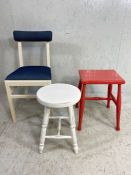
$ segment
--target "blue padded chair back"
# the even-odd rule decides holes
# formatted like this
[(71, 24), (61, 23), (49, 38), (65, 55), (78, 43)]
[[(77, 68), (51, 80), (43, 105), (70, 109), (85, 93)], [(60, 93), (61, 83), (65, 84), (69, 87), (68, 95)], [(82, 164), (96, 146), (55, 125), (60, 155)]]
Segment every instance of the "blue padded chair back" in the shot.
[(52, 32), (50, 31), (13, 31), (14, 40), (20, 42), (48, 42), (52, 41)]

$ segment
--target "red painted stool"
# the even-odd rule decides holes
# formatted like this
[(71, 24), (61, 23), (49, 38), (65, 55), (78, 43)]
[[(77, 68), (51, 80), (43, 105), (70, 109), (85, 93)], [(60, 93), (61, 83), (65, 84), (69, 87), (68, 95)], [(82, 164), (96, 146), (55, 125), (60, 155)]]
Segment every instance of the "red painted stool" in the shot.
[[(116, 107), (116, 130), (120, 130), (120, 121), (121, 103), (121, 84), (125, 84), (125, 80), (114, 70), (79, 70), (80, 80), (79, 82), (79, 86), (78, 86), (82, 93), (80, 102), (79, 107), (79, 117), (78, 130), (81, 130), (82, 126), (82, 120), (84, 111), (85, 101), (86, 100), (107, 100), (107, 108), (111, 107), (110, 106), (110, 100), (111, 100), (115, 103)], [(91, 84), (108, 84), (108, 93), (107, 97), (87, 97), (85, 96), (86, 90), (86, 86)], [(112, 88), (113, 84), (117, 84), (118, 86), (117, 97), (116, 99), (112, 93)], [(78, 107), (78, 104), (77, 105)]]

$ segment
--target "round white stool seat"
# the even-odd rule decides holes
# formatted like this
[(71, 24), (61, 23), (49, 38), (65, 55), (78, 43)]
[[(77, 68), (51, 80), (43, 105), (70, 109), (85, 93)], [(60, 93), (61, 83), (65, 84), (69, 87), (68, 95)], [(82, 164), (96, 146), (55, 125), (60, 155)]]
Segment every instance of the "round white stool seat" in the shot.
[(57, 84), (51, 84), (41, 88), (37, 91), (37, 99), (39, 103), (47, 107), (58, 108), (60, 108), (72, 106), (78, 102), (80, 100), (81, 94), (80, 90), (76, 87), (72, 85), (60, 83), (55, 83)]

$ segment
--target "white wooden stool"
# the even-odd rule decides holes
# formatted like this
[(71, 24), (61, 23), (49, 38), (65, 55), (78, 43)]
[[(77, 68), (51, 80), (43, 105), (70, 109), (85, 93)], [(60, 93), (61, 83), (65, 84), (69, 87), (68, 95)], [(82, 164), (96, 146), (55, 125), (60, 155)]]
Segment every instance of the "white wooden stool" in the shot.
[[(80, 99), (81, 94), (79, 89), (76, 87), (72, 85), (66, 84), (53, 84), (40, 88), (37, 92), (37, 99), (40, 104), (44, 105), (44, 114), (42, 123), (42, 127), (41, 132), (39, 150), (42, 154), (44, 147), (45, 138), (66, 139), (71, 138), (73, 139), (73, 148), (75, 153), (78, 153), (78, 149), (76, 133), (75, 128), (75, 119), (73, 105), (77, 103)], [(59, 120), (58, 125), (58, 134), (56, 135), (51, 135), (47, 136), (46, 134), (46, 130), (48, 125), (49, 119), (57, 119)], [(61, 119), (69, 119), (72, 136), (62, 135), (60, 135), (61, 125)], [(61, 116), (50, 116), (50, 108), (64, 108), (67, 107), (69, 112), (69, 117)]]

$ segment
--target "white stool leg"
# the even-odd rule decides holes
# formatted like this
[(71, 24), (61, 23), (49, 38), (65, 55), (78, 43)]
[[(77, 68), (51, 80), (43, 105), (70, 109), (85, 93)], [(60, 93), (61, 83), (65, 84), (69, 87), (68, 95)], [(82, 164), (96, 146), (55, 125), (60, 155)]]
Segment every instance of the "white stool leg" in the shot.
[(44, 114), (42, 124), (41, 133), (40, 138), (39, 151), (41, 154), (43, 152), (45, 140), (46, 132), (49, 119), (50, 109), (46, 107), (44, 107)]
[(75, 127), (76, 127), (75, 123), (75, 119), (73, 106), (72, 106), (68, 108), (69, 112), (70, 126), (72, 135), (73, 143), (73, 148), (75, 153), (78, 153), (78, 147), (76, 133)]

